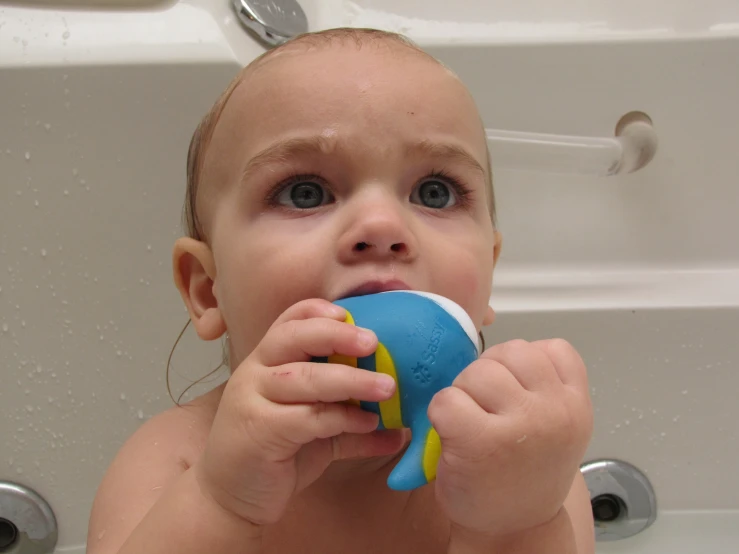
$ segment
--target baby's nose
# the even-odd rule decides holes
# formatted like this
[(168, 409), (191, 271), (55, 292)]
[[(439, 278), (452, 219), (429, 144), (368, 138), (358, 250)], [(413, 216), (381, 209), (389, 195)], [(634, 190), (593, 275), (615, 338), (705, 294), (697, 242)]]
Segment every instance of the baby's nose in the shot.
[(354, 247), (354, 251), (358, 253), (363, 252), (369, 249), (376, 249), (381, 252), (384, 250), (389, 250), (389, 253), (394, 253), (400, 255), (407, 255), (409, 250), (406, 242), (398, 242), (390, 244), (389, 248), (385, 248), (383, 244), (377, 245), (370, 242), (363, 241), (355, 244)]
[(385, 203), (381, 206), (364, 206), (357, 214), (353, 216), (340, 242), (340, 255), (344, 263), (348, 262), (381, 258), (403, 259), (407, 260), (415, 257), (417, 253), (417, 244), (409, 222), (399, 206), (392, 206)]

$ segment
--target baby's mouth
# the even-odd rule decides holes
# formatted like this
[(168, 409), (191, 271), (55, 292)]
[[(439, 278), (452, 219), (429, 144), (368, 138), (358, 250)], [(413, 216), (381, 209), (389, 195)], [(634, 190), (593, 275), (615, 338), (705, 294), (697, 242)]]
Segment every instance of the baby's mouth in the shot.
[(348, 290), (337, 299), (341, 299), (356, 296), (360, 296), (384, 292), (400, 290), (412, 290), (411, 287), (404, 282), (396, 279), (390, 280), (373, 280), (365, 282)]

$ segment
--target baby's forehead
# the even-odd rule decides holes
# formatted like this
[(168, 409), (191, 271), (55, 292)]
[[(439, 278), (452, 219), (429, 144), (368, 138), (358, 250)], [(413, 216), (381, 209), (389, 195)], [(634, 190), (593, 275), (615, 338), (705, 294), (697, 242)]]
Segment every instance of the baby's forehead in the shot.
[[(466, 87), (455, 74), (426, 53), (402, 44), (379, 44), (366, 45), (334, 44), (311, 47), (296, 45), (264, 58), (245, 70), (222, 115), (224, 120), (240, 117), (252, 133), (259, 132), (265, 119), (271, 121), (280, 116), (293, 116), (285, 121), (300, 125), (303, 118), (338, 117), (344, 115), (360, 119), (371, 108), (378, 112), (416, 115), (418, 117), (436, 117), (441, 124), (445, 120), (467, 121), (469, 125), (480, 128), (480, 117), (475, 103)], [(373, 117), (364, 122), (371, 125)]]
[[(205, 172), (224, 170), (236, 160), (247, 160), (274, 142), (294, 133), (334, 129), (340, 138), (376, 130), (380, 125), (394, 139), (401, 133), (422, 133), (439, 128), (466, 141), (480, 164), (486, 165), (487, 157), (484, 133), (475, 103), (466, 87), (453, 73), (429, 55), (403, 44), (391, 44), (336, 43), (309, 46), (297, 44), (261, 58), (243, 71), (221, 114), (208, 149)], [(210, 182), (227, 182), (233, 180), (222, 174)], [(412, 136), (414, 143), (428, 136)]]

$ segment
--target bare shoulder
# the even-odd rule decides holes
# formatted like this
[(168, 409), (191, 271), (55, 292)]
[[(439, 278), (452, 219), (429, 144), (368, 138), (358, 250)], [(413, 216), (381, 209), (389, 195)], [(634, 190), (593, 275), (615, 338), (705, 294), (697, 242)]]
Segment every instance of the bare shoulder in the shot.
[(192, 465), (203, 450), (223, 389), (222, 385), (188, 403), (174, 407), (152, 418), (139, 427), (123, 445), (108, 468), (98, 488), (93, 504), (88, 529), (87, 554), (116, 552), (159, 497), (162, 491)]

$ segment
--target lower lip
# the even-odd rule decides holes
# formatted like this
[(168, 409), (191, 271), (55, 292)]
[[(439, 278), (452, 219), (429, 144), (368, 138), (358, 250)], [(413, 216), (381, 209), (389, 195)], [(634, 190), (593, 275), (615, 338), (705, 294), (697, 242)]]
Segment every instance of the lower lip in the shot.
[(403, 290), (409, 290), (409, 287), (403, 283), (387, 283), (382, 285), (367, 285), (359, 288), (351, 292), (348, 296), (360, 296), (384, 292)]

